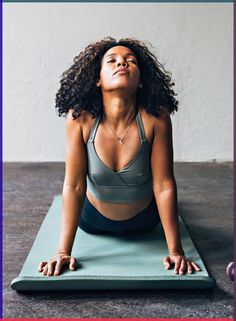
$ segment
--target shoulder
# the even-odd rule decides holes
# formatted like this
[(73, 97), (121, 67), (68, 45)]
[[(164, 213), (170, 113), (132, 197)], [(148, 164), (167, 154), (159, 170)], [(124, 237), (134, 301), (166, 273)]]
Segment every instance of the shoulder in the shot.
[(89, 112), (83, 111), (82, 112), (80, 116), (78, 118), (74, 119), (72, 115), (73, 111), (74, 110), (69, 110), (68, 114), (67, 115), (67, 128), (76, 131), (80, 131), (80, 132), (82, 135), (84, 143), (86, 143), (89, 137), (90, 132), (95, 119)]
[(82, 129), (88, 126), (92, 125), (95, 120), (95, 118), (89, 113), (85, 111), (82, 111), (80, 116), (78, 118), (74, 119), (72, 115), (73, 114), (73, 110), (69, 110), (68, 114), (67, 115), (67, 124), (70, 126), (74, 126), (74, 127), (78, 126)]
[(142, 116), (142, 119), (144, 123), (146, 126), (145, 127), (151, 128), (155, 136), (156, 132), (171, 128), (171, 118), (169, 112), (166, 108), (162, 107), (161, 108), (162, 113), (161, 114), (158, 118), (152, 115), (148, 114), (144, 108), (141, 109), (140, 112)]

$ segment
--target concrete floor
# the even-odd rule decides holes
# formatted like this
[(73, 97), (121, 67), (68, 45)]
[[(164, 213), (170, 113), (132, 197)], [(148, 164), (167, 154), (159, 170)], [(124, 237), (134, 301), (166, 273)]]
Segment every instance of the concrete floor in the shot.
[(216, 281), (216, 287), (211, 290), (155, 290), (123, 291), (43, 292), (16, 292), (10, 288), (10, 281), (18, 275), (27, 256), (42, 222), (55, 194), (61, 193), (64, 175), (64, 163), (8, 163), (3, 166), (4, 174), (3, 253), (3, 318), (10, 318), (142, 318), (232, 318), (233, 312), (233, 284), (228, 278), (225, 272), (227, 265), (233, 258), (233, 197), (232, 193), (233, 163), (220, 164), (214, 163), (175, 163), (175, 175), (178, 188), (178, 197), (179, 209), (186, 223), (191, 236), (210, 274)]

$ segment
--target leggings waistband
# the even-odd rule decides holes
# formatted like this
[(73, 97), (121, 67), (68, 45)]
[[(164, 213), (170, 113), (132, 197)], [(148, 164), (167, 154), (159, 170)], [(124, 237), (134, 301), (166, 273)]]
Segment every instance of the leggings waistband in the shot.
[(128, 219), (119, 221), (110, 219), (101, 214), (90, 202), (86, 195), (85, 198), (79, 224), (80, 228), (87, 232), (92, 233), (109, 232), (118, 234), (122, 233), (135, 231), (138, 232), (145, 230), (149, 230), (153, 228), (160, 222), (160, 219), (155, 199), (154, 197), (146, 208), (139, 212), (134, 216)]

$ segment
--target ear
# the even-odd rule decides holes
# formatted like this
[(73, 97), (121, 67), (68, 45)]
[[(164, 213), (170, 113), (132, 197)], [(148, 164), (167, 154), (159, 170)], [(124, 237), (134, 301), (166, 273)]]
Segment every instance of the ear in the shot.
[(99, 80), (96, 85), (96, 87), (100, 87), (101, 86), (100, 81), (101, 80)]

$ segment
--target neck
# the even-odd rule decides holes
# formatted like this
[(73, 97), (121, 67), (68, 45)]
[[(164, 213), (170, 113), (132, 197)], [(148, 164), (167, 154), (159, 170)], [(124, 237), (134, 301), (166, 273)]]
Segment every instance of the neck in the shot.
[(138, 108), (136, 100), (136, 96), (112, 95), (103, 95), (103, 110), (104, 116), (109, 123), (114, 129), (118, 129), (118, 127), (120, 127), (127, 126), (134, 117), (134, 116), (138, 110)]

